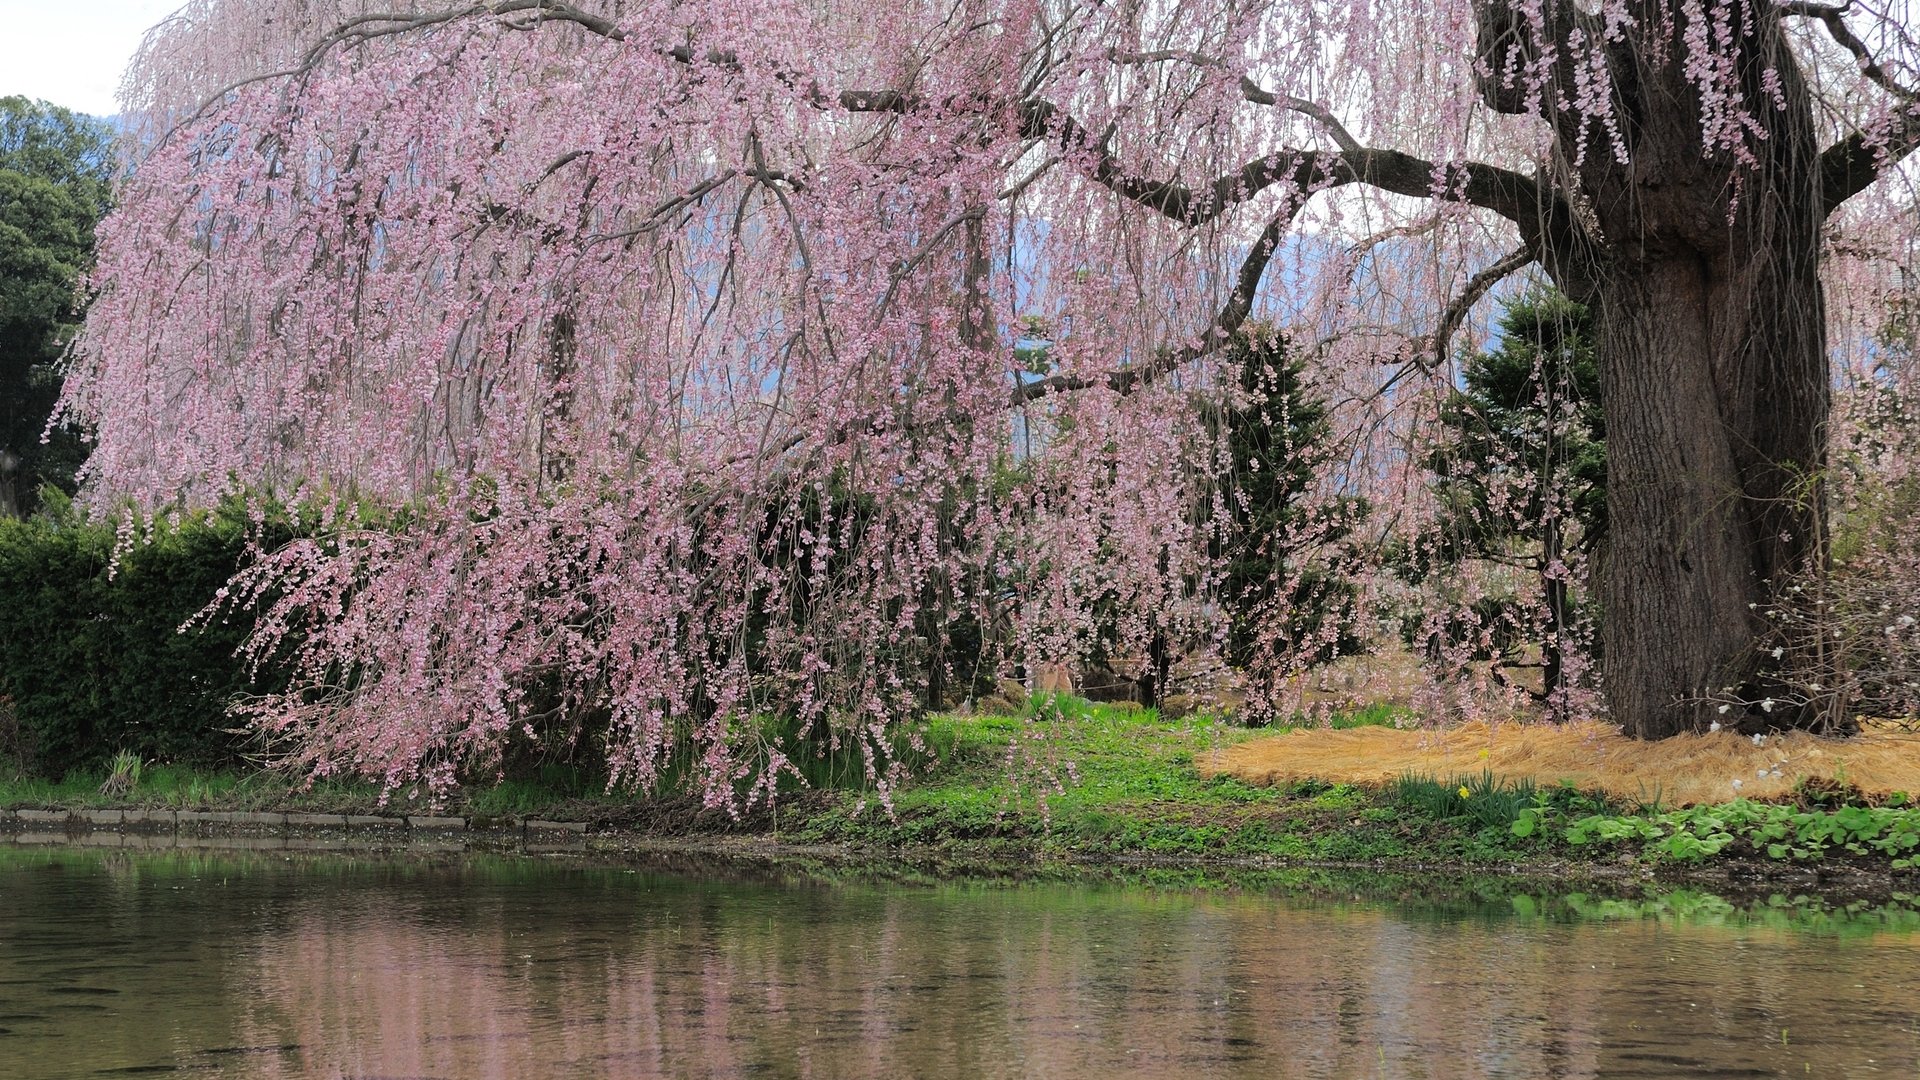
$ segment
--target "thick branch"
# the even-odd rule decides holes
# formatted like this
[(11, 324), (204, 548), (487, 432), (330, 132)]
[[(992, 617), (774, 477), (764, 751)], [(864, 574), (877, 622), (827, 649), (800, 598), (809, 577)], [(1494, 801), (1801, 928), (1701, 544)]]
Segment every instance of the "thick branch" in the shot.
[(1909, 106), (1901, 122), (1883, 138), (1872, 137), (1859, 129), (1823, 151), (1819, 160), (1824, 211), (1829, 214), (1850, 198), (1872, 184), (1884, 170), (1897, 164), (1920, 147), (1920, 106)]
[(1231, 206), (1247, 200), (1277, 183), (1286, 182), (1302, 193), (1356, 181), (1402, 195), (1421, 198), (1435, 195), (1435, 177), (1445, 172), (1458, 179), (1446, 189), (1467, 203), (1488, 209), (1515, 222), (1536, 221), (1559, 200), (1531, 176), (1479, 163), (1439, 165), (1395, 150), (1364, 148), (1331, 154), (1284, 148), (1268, 153), (1215, 180), (1198, 192), (1178, 182), (1152, 180), (1130, 174), (1074, 120), (1046, 101), (1023, 103), (1019, 112), (1024, 136), (1055, 141), (1071, 155), (1076, 152), (1092, 155), (1084, 169), (1089, 178), (1120, 195), (1182, 224), (1197, 225), (1211, 221)]

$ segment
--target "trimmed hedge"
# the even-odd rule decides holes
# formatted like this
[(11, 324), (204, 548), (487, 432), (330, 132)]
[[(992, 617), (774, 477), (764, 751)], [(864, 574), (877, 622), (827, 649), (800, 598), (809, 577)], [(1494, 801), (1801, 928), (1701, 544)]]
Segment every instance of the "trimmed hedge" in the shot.
[(269, 689), (251, 682), (234, 654), (246, 633), (245, 625), (217, 622), (182, 633), (179, 628), (211, 599), (247, 557), (247, 524), (237, 512), (214, 513), (158, 526), (150, 540), (133, 544), (110, 574), (116, 539), (112, 524), (86, 521), (64, 507), (26, 520), (0, 520), (0, 728), (0, 745), (33, 773), (55, 778), (99, 764), (125, 749), (146, 758), (209, 765), (232, 764), (243, 754), (246, 736), (234, 733), (225, 707), (235, 696)]

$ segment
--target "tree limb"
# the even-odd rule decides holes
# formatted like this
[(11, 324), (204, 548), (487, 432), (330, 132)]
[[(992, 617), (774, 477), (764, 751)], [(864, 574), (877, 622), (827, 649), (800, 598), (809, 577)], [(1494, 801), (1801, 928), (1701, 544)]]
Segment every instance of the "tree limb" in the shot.
[[(1315, 102), (1265, 90), (1249, 76), (1241, 75), (1239, 83), (1243, 98), (1251, 103), (1279, 107), (1306, 115), (1322, 124), (1341, 150), (1358, 151), (1362, 146), (1327, 109)], [(1179, 60), (1199, 66), (1224, 67), (1224, 62), (1217, 58), (1190, 50), (1167, 49), (1141, 52), (1124, 52), (1109, 50), (1108, 59), (1119, 64), (1142, 64)]]
[(1010, 405), (1017, 406), (1047, 395), (1104, 385), (1118, 394), (1127, 394), (1227, 344), (1249, 316), (1258, 286), (1295, 214), (1304, 203), (1304, 198), (1273, 218), (1266, 226), (1241, 264), (1232, 294), (1204, 332), (1186, 346), (1164, 351), (1150, 363), (1118, 369), (1099, 378), (1058, 375), (1018, 385), (1010, 396)]
[(1360, 153), (1362, 146), (1327, 109), (1317, 103), (1283, 94), (1274, 94), (1263, 89), (1244, 75), (1240, 81), (1244, 99), (1257, 104), (1273, 105), (1309, 116), (1324, 126), (1333, 140), (1344, 151)]
[(1832, 5), (1804, 0), (1780, 4), (1781, 13), (1814, 19), (1822, 23), (1834, 41), (1853, 55), (1862, 75), (1889, 93), (1904, 101), (1911, 102), (1920, 96), (1915, 90), (1900, 85), (1873, 56), (1865, 44), (1845, 23), (1843, 15), (1851, 3)]
[(1518, 223), (1536, 221), (1564, 200), (1533, 177), (1477, 162), (1438, 164), (1398, 151), (1368, 147), (1329, 154), (1283, 147), (1258, 158), (1196, 190), (1178, 182), (1153, 180), (1130, 174), (1072, 118), (1047, 101), (1028, 101), (1019, 106), (1022, 135), (1057, 142), (1068, 155), (1091, 155), (1082, 168), (1089, 179), (1140, 205), (1187, 226), (1202, 224), (1282, 181), (1302, 193), (1357, 182), (1418, 199), (1434, 196), (1436, 176), (1452, 173), (1460, 182), (1446, 186), (1465, 202), (1487, 209)]
[(1387, 361), (1401, 363), (1401, 368), (1364, 399), (1368, 402), (1375, 401), (1387, 394), (1410, 374), (1416, 371), (1429, 375), (1444, 364), (1451, 338), (1474, 306), (1500, 281), (1537, 260), (1531, 247), (1523, 245), (1472, 276), (1460, 294), (1454, 297), (1443, 311), (1434, 331), (1424, 339), (1414, 339), (1415, 348), (1412, 357), (1402, 360), (1406, 352), (1397, 352)]
[(1873, 137), (1858, 129), (1821, 152), (1819, 167), (1824, 212), (1830, 214), (1848, 199), (1872, 184), (1884, 170), (1897, 164), (1920, 147), (1920, 106), (1909, 106), (1902, 120), (1882, 138)]
[(1433, 356), (1432, 366), (1436, 368), (1444, 364), (1451, 339), (1472, 309), (1498, 282), (1536, 261), (1530, 247), (1522, 246), (1472, 276), (1463, 289), (1443, 310), (1441, 318), (1429, 340), (1430, 350)]
[[(1024, 137), (1053, 140), (1068, 152), (1093, 155), (1085, 167), (1088, 177), (1128, 199), (1185, 225), (1202, 225), (1277, 183), (1287, 182), (1302, 192), (1356, 181), (1414, 198), (1434, 195), (1435, 178), (1449, 172), (1463, 181), (1454, 186), (1463, 200), (1519, 223), (1534, 222), (1561, 200), (1550, 188), (1523, 174), (1479, 163), (1452, 163), (1442, 166), (1401, 152), (1360, 146), (1327, 110), (1315, 103), (1269, 93), (1243, 79), (1247, 100), (1278, 105), (1306, 114), (1326, 125), (1341, 150), (1331, 155), (1286, 147), (1257, 159), (1195, 191), (1177, 182), (1151, 180), (1129, 174), (1083, 127), (1048, 101), (1020, 101), (1016, 112)], [(529, 30), (551, 23), (569, 23), (615, 43), (627, 40), (627, 33), (615, 22), (556, 0), (489, 0), (483, 3), (418, 15), (375, 13), (349, 19), (309, 49), (298, 67), (249, 80), (296, 75), (309, 70), (334, 47), (441, 25), (469, 17), (492, 16), (511, 29)], [(832, 100), (851, 112), (903, 113), (925, 103), (917, 95), (892, 89), (846, 90), (832, 98), (815, 86), (806, 92), (815, 105)], [(738, 69), (738, 56), (726, 50), (709, 50), (698, 58), (721, 67)], [(693, 64), (697, 56), (690, 45), (665, 50), (665, 55), (683, 64)], [(971, 105), (985, 111), (995, 104), (984, 98), (945, 102), (946, 106)], [(1163, 58), (1209, 58), (1168, 51)], [(519, 22), (502, 16), (527, 15)]]
[(1781, 13), (1821, 21), (1831, 38), (1853, 56), (1862, 75), (1900, 102), (1899, 118), (1883, 137), (1876, 137), (1858, 129), (1821, 152), (1820, 171), (1824, 212), (1831, 213), (1849, 198), (1873, 183), (1885, 169), (1896, 164), (1920, 147), (1920, 91), (1900, 84), (1872, 54), (1863, 41), (1848, 27), (1843, 17), (1851, 2), (1835, 5), (1805, 0), (1794, 0), (1779, 5)]

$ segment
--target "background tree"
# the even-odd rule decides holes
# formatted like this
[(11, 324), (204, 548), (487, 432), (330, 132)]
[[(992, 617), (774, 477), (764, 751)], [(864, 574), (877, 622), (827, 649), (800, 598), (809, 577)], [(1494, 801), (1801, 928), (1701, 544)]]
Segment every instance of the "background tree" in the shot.
[(1538, 582), (1537, 600), (1515, 615), (1525, 626), (1524, 638), (1538, 644), (1542, 682), (1540, 696), (1562, 718), (1567, 712), (1563, 685), (1567, 650), (1576, 641), (1581, 616), (1574, 601), (1581, 570), (1604, 538), (1606, 525), (1606, 435), (1590, 311), (1549, 289), (1530, 292), (1503, 303), (1496, 347), (1468, 355), (1462, 363), (1462, 389), (1448, 398), (1439, 411), (1444, 441), (1428, 461), (1440, 490), (1439, 555), (1448, 560), (1483, 559), (1521, 570)]
[(110, 130), (102, 123), (55, 106), (18, 97), (0, 98), (0, 516), (32, 512), (42, 483), (73, 493), (84, 449), (76, 433), (60, 428), (41, 440), (61, 387), (56, 364), (79, 324), (75, 291), (91, 259), (94, 226), (109, 208), (113, 165)]
[[(449, 784), (528, 736), (516, 686), (561, 668), (584, 706), (604, 709), (614, 780), (646, 784), (679, 732), (695, 740), (712, 799), (733, 798), (739, 725), (759, 707), (742, 636), (755, 611), (788, 612), (793, 583), (760, 541), (769, 506), (802, 506), (834, 477), (872, 501), (860, 528), (796, 532), (813, 565), (846, 567), (787, 656), (794, 671), (833, 670), (832, 692), (793, 704), (883, 756), (885, 726), (920, 704), (923, 688), (897, 664), (932, 581), (970, 611), (993, 582), (1014, 581), (1012, 646), (1025, 659), (1072, 656), (1097, 636), (1090, 612), (1111, 597), (1129, 638), (1213, 618), (1196, 589), (1216, 568), (1187, 499), (1214, 462), (1191, 389), (1230, 382), (1221, 353), (1256, 310), (1273, 314), (1317, 372), (1342, 449), (1321, 488), (1399, 507), (1428, 490), (1404, 437), (1446, 388), (1426, 380), (1494, 283), (1533, 264), (1593, 312), (1609, 448), (1605, 690), (1612, 718), (1647, 738), (1707, 726), (1713, 689), (1761, 679), (1762, 611), (1782, 582), (1825, 564), (1820, 510), (1832, 360), (1852, 364), (1873, 274), (1910, 258), (1914, 204), (1901, 164), (1920, 140), (1913, 41), (1897, 11), (1800, 3), (1609, 0), (1120, 4), (1057, 0), (865, 6), (846, 0), (494, 0), (485, 4), (195, 0), (148, 41), (129, 78), (136, 167), (102, 235), (96, 297), (63, 408), (98, 434), (88, 471), (97, 499), (206, 502), (233, 480), (414, 500), (417, 525), (377, 536), (343, 515), (334, 533), (275, 552), (227, 595), (264, 606), (258, 648), (295, 650), (308, 681), (254, 713), (309, 765)], [(1030, 314), (1058, 328), (1039, 376), (1018, 375), (1011, 327)], [(1004, 505), (982, 494), (1022, 431), (1033, 479)], [(324, 682), (342, 662), (363, 665), (351, 693)], [(977, 544), (941, 546), (939, 516)]]
[(1290, 354), (1284, 338), (1269, 324), (1249, 324), (1240, 330), (1225, 352), (1225, 369), (1237, 382), (1217, 411), (1217, 435), (1225, 465), (1212, 485), (1209, 519), (1218, 526), (1219, 596), (1226, 617), (1226, 660), (1253, 676), (1251, 701), (1262, 716), (1275, 701), (1279, 684), (1313, 666), (1366, 651), (1352, 566), (1360, 558), (1349, 542), (1369, 510), (1364, 499), (1354, 496), (1314, 499), (1340, 451), (1326, 404), (1306, 385), (1304, 363)]

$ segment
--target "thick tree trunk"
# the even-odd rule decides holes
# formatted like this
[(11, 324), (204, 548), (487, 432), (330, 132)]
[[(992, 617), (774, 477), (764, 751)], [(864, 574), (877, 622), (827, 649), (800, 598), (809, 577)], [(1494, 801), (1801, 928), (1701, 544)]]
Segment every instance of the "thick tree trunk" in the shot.
[[(1830, 392), (1819, 260), (1824, 211), (1810, 98), (1772, 11), (1766, 11), (1746, 38), (1741, 77), (1750, 113), (1766, 121), (1765, 136), (1749, 142), (1747, 163), (1727, 151), (1704, 152), (1699, 102), (1675, 52), (1653, 65), (1639, 49), (1620, 69), (1629, 162), (1591, 154), (1580, 179), (1605, 248), (1586, 290), (1598, 306), (1602, 386), (1607, 422), (1610, 551), (1603, 593), (1605, 688), (1611, 714), (1630, 734), (1651, 739), (1705, 727), (1716, 719), (1767, 726), (1805, 725), (1820, 719), (1771, 705), (1765, 652), (1766, 611), (1781, 588), (1823, 570), (1822, 483)], [(1720, 703), (1769, 701), (1748, 715), (1720, 713)]]
[(1608, 512), (1612, 547), (1603, 597), (1606, 695), (1613, 716), (1636, 737), (1658, 737), (1705, 726), (1710, 708), (1705, 699), (1720, 687), (1744, 683), (1759, 628), (1754, 605), (1768, 599), (1750, 559), (1751, 534), (1743, 520), (1745, 495), (1713, 370), (1709, 325), (1709, 272), (1698, 265), (1676, 260), (1617, 275), (1603, 295), (1601, 324), (1602, 382), (1608, 421)]
[[(1602, 293), (1602, 381), (1608, 420), (1610, 553), (1604, 590), (1605, 675), (1610, 710), (1632, 735), (1651, 738), (1702, 728), (1721, 715), (1712, 703), (1766, 698), (1760, 642), (1766, 631), (1766, 609), (1792, 580), (1819, 572), (1824, 545), (1819, 513), (1827, 391), (1817, 281), (1802, 283), (1801, 303), (1762, 307), (1740, 293), (1756, 283), (1714, 260), (1667, 259), (1617, 274)], [(1779, 726), (1815, 721), (1780, 709), (1757, 718)]]
[[(1824, 549), (1820, 508), (1828, 392), (1819, 283), (1811, 274), (1787, 281), (1728, 252), (1717, 257), (1671, 257), (1617, 268), (1601, 295), (1602, 382), (1608, 421), (1610, 554), (1604, 592), (1605, 677), (1610, 710), (1632, 735), (1652, 738), (1703, 728), (1721, 715), (1715, 703), (1767, 699), (1760, 642), (1766, 632), (1766, 612), (1780, 589), (1819, 571)], [(1817, 721), (1779, 708), (1754, 718), (1775, 727)]]

